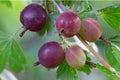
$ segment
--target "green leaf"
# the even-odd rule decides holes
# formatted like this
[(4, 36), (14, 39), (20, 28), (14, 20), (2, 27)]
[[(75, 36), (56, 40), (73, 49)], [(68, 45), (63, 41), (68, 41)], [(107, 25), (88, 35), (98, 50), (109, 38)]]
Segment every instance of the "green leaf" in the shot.
[(107, 7), (103, 9), (99, 10), (99, 11), (101, 15), (109, 25), (113, 28), (117, 30), (120, 30), (120, 4), (115, 4), (115, 5)]
[(16, 72), (19, 72), (23, 70), (24, 69), (24, 65), (22, 64), (26, 64), (26, 61), (23, 53), (20, 47), (14, 39), (12, 40), (11, 51), (11, 55), (9, 59), (9, 64), (11, 65), (9, 65), (12, 70)]
[(88, 56), (88, 52), (84, 51), (84, 52), (86, 56), (86, 61), (91, 61), (91, 59), (89, 55)]
[(62, 1), (60, 0), (56, 0), (56, 2), (60, 4), (61, 3), (65, 6), (72, 7), (70, 6), (74, 3), (76, 3), (76, 1), (68, 0), (60, 2)]
[(57, 70), (57, 79), (60, 80), (78, 80), (78, 76), (76, 70), (68, 65), (66, 62), (63, 62), (59, 67)]
[(119, 47), (120, 47), (120, 42), (114, 41), (112, 41), (112, 43)]
[(81, 20), (85, 19), (86, 18), (92, 18), (97, 19), (97, 17), (96, 13), (90, 12), (86, 12), (82, 14), (79, 14)]
[(90, 66), (85, 64), (82, 68), (81, 68), (77, 70), (82, 71), (86, 73), (86, 74), (90, 74), (91, 72), (91, 67)]
[(112, 64), (112, 68), (113, 66), (116, 70), (120, 71), (120, 66), (119, 68), (120, 64), (118, 64), (118, 62), (115, 57), (113, 53), (112, 45), (110, 44), (106, 44), (104, 47), (104, 51), (105, 57), (107, 61), (111, 66)]
[(3, 32), (0, 31), (0, 72), (2, 72), (8, 63), (10, 67), (13, 71), (18, 72), (22, 71), (25, 63), (26, 63), (25, 57), (20, 47), (15, 40), (12, 35), (7, 33)]
[(10, 45), (11, 45), (9, 41), (9, 39), (10, 35), (6, 34), (5, 34), (2, 32), (0, 32), (0, 72), (2, 72), (4, 68), (5, 68), (9, 58), (10, 52), (9, 53), (10, 49)]
[(119, 47), (120, 47), (120, 33), (119, 33), (115, 35), (109, 38), (109, 39), (111, 42)]
[(105, 74), (109, 77), (113, 79), (114, 80), (119, 80), (113, 73), (103, 66), (99, 64), (96, 64), (96, 68)]
[(0, 0), (0, 3), (3, 4), (4, 4), (8, 7), (13, 7), (13, 4), (11, 0)]
[(112, 51), (113, 55), (117, 61), (117, 64), (120, 64), (120, 50), (116, 47), (118, 46), (112, 45)]
[(92, 9), (92, 7), (88, 0), (83, 0), (85, 1), (76, 1), (77, 5), (78, 5), (77, 7), (77, 11), (80, 15), (81, 14), (85, 12), (90, 12)]
[[(0, 72), (2, 72), (4, 68), (5, 68), (9, 58), (10, 52), (9, 53), (10, 49), (10, 44), (11, 43), (7, 42), (3, 45), (6, 46), (4, 50), (5, 51), (0, 51)], [(1, 47), (1, 43), (0, 45)]]
[(108, 39), (112, 42), (120, 42), (120, 34), (118, 34), (114, 36)]

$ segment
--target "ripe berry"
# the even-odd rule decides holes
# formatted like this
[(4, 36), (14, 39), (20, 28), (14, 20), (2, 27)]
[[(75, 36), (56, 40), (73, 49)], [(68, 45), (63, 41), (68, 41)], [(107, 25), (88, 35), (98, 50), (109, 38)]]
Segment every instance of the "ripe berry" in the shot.
[(75, 13), (71, 12), (65, 12), (63, 13), (57, 18), (56, 23), (56, 27), (58, 31), (59, 34), (64, 36), (67, 37), (71, 37), (78, 33), (80, 29), (81, 22), (79, 18)]
[(43, 8), (39, 5), (34, 3), (32, 4), (31, 4), (25, 7), (22, 11), (20, 15), (20, 20), (23, 25), (24, 30), (23, 31), (20, 35), (22, 37), (25, 31), (28, 30), (35, 32), (38, 31), (44, 27), (47, 21), (47, 14), (44, 8)]
[(64, 61), (65, 55), (64, 49), (62, 48), (60, 44), (54, 41), (50, 42), (48, 42), (45, 44), (40, 48), (38, 53), (39, 61), (36, 63), (34, 64), (36, 65), (40, 64), (47, 68), (52, 68), (56, 67), (62, 63)]
[(93, 42), (100, 38), (102, 34), (102, 30), (101, 26), (98, 21), (92, 18), (86, 18), (86, 19), (82, 21), (81, 26), (81, 30), (80, 28), (79, 34), (86, 40), (90, 42)]
[(78, 69), (79, 68), (83, 67), (86, 61), (86, 57), (83, 51), (78, 45), (73, 45), (75, 46), (72, 46), (69, 48), (68, 49), (66, 52), (66, 60), (69, 65), (73, 67)]

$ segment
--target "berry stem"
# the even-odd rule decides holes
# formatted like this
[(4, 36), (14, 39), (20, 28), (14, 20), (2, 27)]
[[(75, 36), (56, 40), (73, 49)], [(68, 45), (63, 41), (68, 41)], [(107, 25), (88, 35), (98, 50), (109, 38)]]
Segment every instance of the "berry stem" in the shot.
[(25, 34), (25, 32), (28, 30), (25, 28), (23, 28), (22, 32), (18, 35), (21, 37)]
[(52, 0), (54, 4), (57, 8), (60, 14), (62, 14), (64, 12), (60, 7), (55, 0)]
[(40, 62), (38, 61), (34, 63), (33, 66), (36, 66), (40, 64)]
[(61, 38), (65, 44), (69, 47), (70, 47), (70, 46), (69, 42), (65, 39), (65, 37), (60, 35)]
[(92, 62), (88, 61), (87, 60), (85, 64), (89, 65), (93, 68), (96, 68), (96, 64)]
[(102, 36), (98, 39), (100, 39), (105, 42), (108, 43), (110, 43), (110, 41), (106, 38)]
[(49, 0), (45, 0), (46, 2), (46, 7), (48, 11), (48, 13), (51, 13), (52, 11), (50, 8), (49, 3), (51, 2)]
[[(115, 75), (119, 78), (120, 78), (120, 74), (118, 77), (118, 72), (116, 72), (116, 70), (103, 59), (99, 54), (99, 53), (94, 50), (82, 37), (78, 34), (77, 35), (77, 36), (79, 39), (86, 47), (88, 49), (94, 54), (96, 58), (98, 58), (99, 61), (109, 70), (114, 73), (115, 73)], [(116, 75), (116, 73), (117, 73), (117, 74)]]

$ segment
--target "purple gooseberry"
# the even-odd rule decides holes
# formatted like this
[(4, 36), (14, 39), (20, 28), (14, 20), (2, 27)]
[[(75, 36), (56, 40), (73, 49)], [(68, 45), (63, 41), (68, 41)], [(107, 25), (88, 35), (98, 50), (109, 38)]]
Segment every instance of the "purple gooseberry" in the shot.
[(56, 23), (56, 27), (58, 31), (59, 34), (64, 36), (67, 37), (71, 37), (75, 35), (79, 32), (81, 23), (80, 19), (77, 14), (76, 14), (73, 12), (68, 11), (70, 12), (65, 12), (63, 13), (57, 18)]
[(34, 64), (36, 65), (40, 64), (47, 68), (52, 68), (56, 67), (62, 63), (64, 61), (65, 55), (64, 49), (62, 47), (58, 42), (52, 41), (50, 42), (48, 42), (43, 45), (39, 50), (38, 55), (39, 61), (36, 63)]
[(23, 29), (24, 28), (20, 35), (20, 37), (22, 37), (24, 33), (28, 30), (33, 31), (31, 32), (36, 32), (43, 28), (45, 25), (47, 21), (47, 14), (44, 8), (42, 7), (38, 4), (33, 3), (31, 4), (30, 4), (23, 9), (20, 15), (20, 20), (23, 25)]

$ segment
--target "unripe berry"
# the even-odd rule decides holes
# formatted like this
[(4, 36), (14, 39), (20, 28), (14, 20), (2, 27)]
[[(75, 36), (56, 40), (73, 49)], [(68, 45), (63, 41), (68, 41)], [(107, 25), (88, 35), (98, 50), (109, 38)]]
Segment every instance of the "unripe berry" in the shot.
[(88, 41), (91, 42), (93, 42), (97, 40), (101, 37), (102, 33), (102, 29), (101, 26), (98, 21), (92, 18), (87, 18), (83, 20), (81, 24), (81, 28), (79, 32), (79, 33), (82, 37), (83, 38)]
[(80, 29), (81, 22), (78, 16), (76, 16), (78, 15), (73, 12), (66, 12), (62, 13), (57, 19), (56, 22), (56, 27), (57, 29), (59, 34), (64, 36), (67, 37), (71, 37), (78, 33)]
[(23, 25), (24, 31), (24, 32), (20, 34), (21, 38), (22, 36), (26, 30), (30, 30), (30, 31), (34, 32), (38, 31), (44, 27), (47, 21), (47, 14), (44, 8), (43, 9), (40, 5), (34, 3), (30, 4), (23, 9), (20, 15), (20, 20)]
[(62, 48), (60, 44), (54, 41), (50, 41), (52, 42), (48, 42), (46, 43), (40, 48), (38, 53), (39, 63), (40, 64), (47, 68), (52, 68), (56, 67), (62, 63), (64, 61), (65, 55), (64, 49)]
[(79, 68), (83, 67), (86, 61), (86, 57), (83, 51), (78, 45), (73, 45), (75, 46), (72, 46), (69, 48), (68, 49), (66, 52), (66, 60), (69, 65), (73, 67), (78, 69)]

